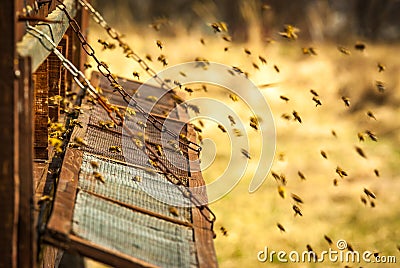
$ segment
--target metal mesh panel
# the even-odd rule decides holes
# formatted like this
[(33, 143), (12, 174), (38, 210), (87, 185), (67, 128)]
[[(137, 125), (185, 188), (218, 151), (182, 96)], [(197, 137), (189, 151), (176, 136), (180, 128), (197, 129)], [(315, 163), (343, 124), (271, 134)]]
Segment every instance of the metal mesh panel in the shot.
[[(181, 226), (140, 213), (134, 212), (126, 208), (91, 195), (83, 191), (79, 191), (77, 197), (74, 210), (73, 225), (73, 232), (78, 236), (105, 247), (109, 249), (116, 250), (151, 263), (164, 267), (192, 267), (197, 265), (193, 240), (193, 231), (189, 228)], [(118, 216), (118, 220), (114, 219)]]
[[(159, 200), (167, 200), (173, 204), (179, 206), (190, 206), (190, 201), (184, 197), (177, 187), (168, 182), (163, 175), (154, 172), (150, 173), (142, 169), (124, 165), (109, 161), (102, 160), (92, 155), (84, 153), (79, 178), (79, 187), (84, 190), (88, 191), (117, 200), (124, 203), (136, 206), (167, 216), (187, 222), (191, 222), (191, 216), (189, 207), (177, 207), (178, 216), (173, 216), (169, 211), (170, 206), (155, 199), (148, 194), (157, 195)], [(103, 175), (105, 182), (103, 183), (95, 179), (93, 176), (93, 170), (99, 171)], [(100, 167), (94, 168), (90, 165), (93, 160)], [(138, 176), (139, 180), (135, 179), (135, 176)]]

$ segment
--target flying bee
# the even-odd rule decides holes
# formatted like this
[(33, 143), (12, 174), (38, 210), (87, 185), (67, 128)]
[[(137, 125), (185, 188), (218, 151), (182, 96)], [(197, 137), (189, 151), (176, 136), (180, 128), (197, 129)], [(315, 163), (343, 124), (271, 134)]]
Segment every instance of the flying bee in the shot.
[(347, 243), (347, 250), (353, 252), (354, 250), (352, 246), (348, 241)]
[(280, 70), (277, 65), (275, 65), (273, 66), (276, 72), (279, 73), (280, 71)]
[(204, 38), (200, 38), (200, 43), (203, 45), (205, 45), (205, 41)]
[(383, 64), (379, 63), (377, 64), (378, 70), (378, 72), (382, 72), (385, 71), (386, 68)]
[(101, 181), (99, 182), (105, 183), (105, 180), (103, 176), (100, 172), (94, 171), (93, 170), (93, 175), (95, 179)]
[(282, 118), (286, 120), (291, 120), (291, 116), (288, 114), (284, 113), (281, 115), (281, 119)]
[(225, 127), (220, 124), (218, 124), (218, 128), (224, 133), (226, 133), (227, 132), (225, 128), (223, 128)]
[(365, 134), (367, 134), (369, 138), (373, 141), (377, 142), (378, 140), (375, 134), (376, 133), (371, 132), (373, 131), (367, 130), (366, 129)]
[(110, 146), (109, 148), (109, 152), (115, 153), (119, 153), (123, 151), (122, 150), (120, 146)]
[(90, 63), (84, 63), (84, 69), (88, 69), (93, 67), (92, 66)]
[(377, 120), (373, 113), (371, 111), (367, 111), (367, 116), (374, 119), (375, 120)]
[(195, 131), (201, 133), (202, 131), (203, 130), (199, 127), (193, 124), (192, 125)]
[(190, 96), (193, 92), (194, 92), (192, 88), (185, 87), (184, 90), (189, 93)]
[(228, 35), (224, 35), (222, 38), (223, 40), (227, 42), (231, 42), (232, 41), (232, 37)]
[(347, 172), (346, 172), (341, 168), (338, 166), (337, 165), (336, 172), (341, 178), (342, 178), (346, 176), (348, 176)]
[(325, 151), (321, 150), (320, 153), (323, 158), (327, 159), (327, 155)]
[(317, 56), (317, 52), (316, 52), (315, 48), (311, 47), (303, 47), (302, 49), (302, 53), (305, 55), (310, 55)]
[(213, 23), (210, 25), (214, 31), (214, 33), (221, 32), (228, 32), (228, 27), (226, 23), (221, 21), (222, 22), (217, 22)]
[(156, 40), (156, 44), (159, 49), (162, 50), (163, 48), (163, 44), (160, 40)]
[(198, 139), (201, 144), (203, 142), (203, 138), (202, 135), (198, 134)]
[(342, 96), (341, 98), (347, 108), (348, 107), (350, 106), (350, 99), (348, 97)]
[(334, 186), (338, 186), (338, 180), (336, 178), (333, 180), (333, 184)]
[(378, 176), (379, 178), (380, 174), (378, 169), (374, 169), (374, 173), (377, 178)]
[(357, 135), (360, 142), (361, 142), (365, 141), (364, 134), (360, 132), (357, 134)]
[(247, 55), (251, 55), (251, 51), (249, 49), (245, 48), (244, 47), (244, 51)]
[(319, 104), (321, 107), (322, 104), (320, 100), (316, 97), (315, 96), (311, 99), (316, 103), (316, 108)]
[(170, 214), (171, 214), (176, 217), (180, 216), (179, 215), (179, 210), (178, 212), (177, 208), (170, 206), (169, 206), (168, 210)]
[(297, 203), (305, 203), (303, 201), (298, 195), (291, 193), (291, 196), (293, 200)]
[(286, 196), (286, 194), (285, 187), (281, 185), (279, 185), (278, 188), (278, 192), (281, 197), (281, 198), (285, 198)]
[(285, 229), (282, 224), (278, 223), (277, 224), (278, 229), (282, 232), (285, 232)]
[(133, 181), (137, 182), (141, 182), (142, 180), (142, 179), (139, 175), (135, 175), (133, 178)]
[(372, 198), (375, 199), (376, 199), (376, 195), (371, 191), (366, 188), (364, 188), (364, 192), (367, 196)]
[(227, 52), (229, 49), (229, 47), (224, 47), (224, 52)]
[(298, 113), (295, 111), (293, 111), (292, 114), (294, 117), (294, 119), (300, 123), (302, 123), (302, 120)]
[(294, 216), (299, 215), (299, 216), (303, 216), (303, 215), (300, 209), (297, 205), (293, 205), (292, 207), (295, 213)]
[(311, 89), (310, 88), (310, 93), (316, 97), (319, 97), (319, 95), (315, 90)]
[(90, 160), (90, 164), (93, 169), (98, 169), (99, 167), (99, 165), (97, 161), (92, 160), (91, 162)]
[(333, 243), (332, 239), (326, 235), (324, 235), (324, 239), (327, 241), (329, 245), (332, 245)]
[(236, 128), (233, 129), (234, 134), (236, 137), (240, 137), (243, 136), (240, 130)]
[(355, 49), (357, 50), (364, 51), (366, 47), (366, 45), (360, 42), (357, 42), (354, 46)]
[(198, 114), (200, 113), (200, 109), (197, 105), (191, 104), (187, 104), (187, 107), (195, 113)]
[(280, 99), (285, 100), (283, 101), (288, 102), (289, 100), (289, 98), (283, 95), (280, 95)]
[(87, 144), (84, 140), (83, 138), (79, 137), (75, 137), (74, 140), (74, 142), (80, 146), (87, 146)]
[(290, 40), (296, 40), (298, 37), (297, 33), (300, 31), (299, 29), (291, 25), (286, 25), (284, 26), (284, 30), (283, 32), (279, 32), (279, 35)]
[(306, 178), (304, 174), (300, 171), (298, 171), (298, 176), (299, 176), (301, 180), (306, 180)]
[(267, 64), (267, 60), (263, 57), (259, 55), (258, 58), (262, 64)]
[(285, 174), (281, 173), (279, 177), (280, 177), (280, 180), (283, 185), (286, 185), (287, 184), (287, 180)]
[(376, 206), (375, 202), (371, 200), (370, 202), (370, 206), (373, 208)]
[(331, 130), (331, 134), (336, 138), (337, 138), (337, 135), (335, 131), (333, 130)]
[(231, 93), (230, 95), (229, 93), (229, 97), (232, 101), (236, 102), (240, 99), (239, 98), (236, 94)]
[(202, 120), (199, 119), (198, 122), (201, 127), (204, 128), (204, 124)]
[(189, 141), (185, 134), (181, 133), (182, 134), (179, 134), (180, 139), (181, 139), (186, 142), (188, 142)]
[(361, 202), (365, 205), (367, 205), (367, 201), (365, 197), (363, 196), (360, 197)]
[(221, 233), (225, 236), (228, 236), (228, 232), (226, 228), (222, 226), (220, 228)]
[(165, 55), (162, 54), (158, 56), (157, 60), (162, 63), (164, 67), (168, 65), (168, 62), (165, 56)]
[(151, 55), (150, 54), (146, 54), (145, 58), (149, 61), (152, 62), (153, 61)]
[(139, 81), (140, 77), (140, 76), (138, 72), (134, 71), (132, 73), (133, 77), (136, 77)]
[(241, 152), (246, 158), (251, 159), (250, 153), (246, 150), (242, 148), (241, 151)]
[(228, 118), (231, 124), (231, 126), (234, 126), (236, 123), (234, 118), (232, 117), (234, 116), (228, 115)]
[(355, 147), (356, 151), (361, 157), (366, 158), (367, 158), (364, 152), (360, 147), (356, 146)]
[(258, 65), (257, 64), (253, 62), (252, 65), (255, 69), (259, 70), (260, 69)]
[(342, 46), (339, 46), (337, 47), (339, 51), (345, 55), (350, 55), (351, 54), (349, 50), (346, 48)]
[(384, 82), (380, 81), (376, 81), (376, 86), (378, 90), (380, 93), (384, 93), (385, 89), (385, 85)]
[(280, 177), (279, 174), (275, 173), (277, 172), (271, 171), (271, 174), (276, 181), (280, 181)]

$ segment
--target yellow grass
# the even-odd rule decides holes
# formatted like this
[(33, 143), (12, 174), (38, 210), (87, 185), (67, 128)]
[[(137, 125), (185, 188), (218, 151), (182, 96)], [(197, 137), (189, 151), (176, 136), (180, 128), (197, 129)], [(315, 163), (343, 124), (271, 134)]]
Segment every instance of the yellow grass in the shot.
[[(216, 229), (218, 234), (215, 244), (219, 265), (223, 267), (279, 267), (280, 263), (258, 263), (256, 254), (266, 246), (271, 250), (304, 251), (308, 243), (318, 253), (329, 248), (324, 238), (325, 233), (335, 241), (344, 239), (360, 252), (368, 250), (385, 255), (395, 255), (400, 263), (400, 256), (396, 246), (400, 241), (400, 178), (399, 174), (400, 154), (400, 107), (400, 72), (399, 44), (368, 44), (365, 52), (355, 51), (352, 43), (347, 44), (353, 53), (348, 56), (339, 53), (335, 44), (290, 42), (276, 37), (277, 42), (269, 44), (258, 40), (245, 44), (228, 43), (215, 36), (183, 32), (180, 36), (172, 38), (160, 37), (156, 33), (135, 29), (125, 38), (139, 55), (152, 54), (154, 69), (161, 70), (163, 65), (155, 60), (160, 53), (166, 55), (170, 65), (191, 61), (196, 57), (202, 57), (215, 62), (237, 66), (250, 73), (250, 78), (255, 84), (278, 83), (273, 87), (263, 89), (262, 93), (270, 106), (274, 117), (277, 134), (276, 141), (276, 153), (282, 157), (275, 157), (272, 169), (279, 174), (284, 173), (287, 179), (287, 196), (283, 200), (278, 194), (277, 183), (270, 175), (257, 192), (249, 194), (247, 189), (257, 163), (260, 138), (258, 133), (247, 127), (247, 131), (250, 138), (250, 152), (253, 156), (244, 177), (234, 190), (211, 206), (217, 216)], [(230, 151), (226, 144), (228, 140), (211, 121), (207, 121), (204, 137), (213, 140), (216, 145), (217, 159), (203, 174), (207, 181), (211, 181), (225, 170)], [(141, 81), (146, 81), (146, 74), (133, 61), (124, 58), (119, 48), (113, 51), (102, 51), (98, 46), (97, 53), (110, 67), (113, 73), (131, 78), (132, 70), (141, 73)], [(203, 96), (223, 100), (234, 108), (237, 113), (248, 127), (249, 112), (243, 104), (233, 104), (222, 89), (216, 89)], [(384, 94), (389, 96), (385, 102), (376, 105), (372, 100), (361, 101), (365, 92), (376, 92), (375, 80), (384, 81), (387, 88)], [(377, 195), (375, 208), (363, 205), (360, 200), (365, 186)], [(294, 216), (290, 192), (299, 195), (305, 203), (301, 207), (304, 217)], [(363, 143), (358, 142), (357, 133), (368, 129), (376, 133), (378, 139), (376, 143), (368, 139)], [(97, 37), (112, 42), (98, 27), (92, 26), (90, 33), (91, 43), (97, 43)], [(281, 113), (291, 114), (295, 109), (303, 119), (303, 123), (281, 119)], [(318, 56), (302, 55), (301, 47), (313, 45), (317, 50)], [(323, 105), (316, 108), (309, 89), (315, 89), (319, 94)], [(337, 166), (341, 167), (350, 175), (342, 180), (335, 172)], [(353, 146), (362, 147), (368, 159), (360, 158)], [(348, 96), (352, 106), (347, 109), (341, 99), (342, 94)], [(383, 62), (387, 68), (386, 72), (378, 73), (377, 62)], [(323, 267), (344, 267), (344, 263), (333, 264), (326, 260)], [(154, 42), (160, 38), (165, 45), (161, 53)], [(287, 267), (315, 267), (311, 264), (288, 264)], [(268, 59), (268, 64), (262, 65), (257, 59), (258, 54)], [(369, 119), (365, 113), (369, 110), (373, 111), (378, 120)], [(228, 236), (223, 236), (219, 230), (222, 225), (228, 230)], [(287, 232), (280, 232), (276, 225), (279, 221), (285, 228)], [(299, 170), (308, 178), (302, 182), (297, 174)], [(262, 69), (256, 70), (250, 65), (255, 61)], [(320, 149), (327, 153), (328, 159), (321, 158)], [(281, 94), (291, 99), (286, 103), (280, 99)], [(243, 51), (245, 47), (253, 52), (249, 57)], [(333, 178), (338, 178), (339, 186), (333, 186)], [(274, 71), (273, 64), (279, 65), (280, 73)], [(364, 106), (356, 111), (351, 108), (358, 104)], [(381, 172), (379, 178), (374, 175), (375, 168)], [(205, 46), (198, 41), (202, 36), (206, 42)], [(225, 46), (231, 47), (227, 53), (222, 50)], [(362, 264), (348, 264), (353, 267), (366, 265)], [(331, 130), (337, 132), (337, 138), (333, 137)], [(195, 93), (188, 98), (199, 96)], [(235, 157), (245, 158), (236, 153)]]

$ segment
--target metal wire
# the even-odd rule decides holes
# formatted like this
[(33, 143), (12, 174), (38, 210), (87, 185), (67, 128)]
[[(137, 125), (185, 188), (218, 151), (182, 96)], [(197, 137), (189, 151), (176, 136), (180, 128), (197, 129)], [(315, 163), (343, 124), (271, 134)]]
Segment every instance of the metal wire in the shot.
[[(68, 72), (70, 72), (77, 85), (83, 90), (87, 91), (92, 97), (98, 101), (101, 106), (107, 113), (110, 118), (117, 124), (123, 126), (129, 136), (134, 136), (133, 132), (123, 124), (123, 117), (118, 110), (113, 109), (111, 105), (107, 102), (106, 102), (104, 97), (100, 95), (83, 73), (76, 68), (76, 66), (63, 56), (61, 52), (57, 49), (57, 45), (53, 42), (49, 36), (36, 28), (29, 25), (28, 28), (28, 33), (38, 39), (45, 49), (54, 53), (60, 60)], [(184, 185), (181, 179), (175, 174), (169, 168), (158, 156), (157, 152), (147, 143), (145, 143), (145, 147), (150, 154), (149, 157), (156, 163), (158, 168), (166, 174), (166, 179), (178, 188), (184, 196), (188, 198), (192, 204), (196, 206), (204, 217), (210, 224), (211, 230), (215, 235), (213, 228), (216, 217), (212, 210), (207, 205), (203, 205), (201, 201), (197, 197), (192, 194), (191, 190), (187, 187), (179, 187)], [(120, 120), (121, 121), (117, 121), (112, 114), (112, 111), (116, 113)], [(203, 212), (207, 210), (210, 216), (207, 215)], [(82, 83), (80, 79), (83, 79)]]

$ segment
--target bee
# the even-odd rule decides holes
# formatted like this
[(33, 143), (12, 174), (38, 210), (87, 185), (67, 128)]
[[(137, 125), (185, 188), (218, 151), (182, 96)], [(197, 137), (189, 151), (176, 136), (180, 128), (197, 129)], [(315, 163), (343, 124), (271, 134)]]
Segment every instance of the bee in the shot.
[(267, 64), (267, 60), (263, 57), (259, 55), (258, 58), (262, 64)]
[(236, 94), (231, 93), (230, 95), (229, 93), (229, 97), (232, 101), (236, 102), (240, 99), (239, 98)]
[(135, 175), (133, 178), (133, 181), (137, 182), (141, 182), (142, 180), (142, 179), (139, 175)]
[(48, 195), (44, 195), (40, 197), (38, 201), (38, 203), (39, 205), (47, 201), (51, 201), (53, 200), (52, 197), (51, 197)]
[(198, 122), (200, 126), (204, 128), (204, 124), (202, 120), (199, 119)]
[(324, 235), (324, 239), (327, 241), (330, 246), (334, 243), (333, 242), (331, 238), (326, 235)]
[(205, 45), (205, 41), (204, 38), (200, 38), (200, 43), (203, 45)]
[(193, 124), (192, 125), (195, 131), (201, 133), (202, 131), (203, 130), (199, 127)]
[(282, 224), (278, 223), (277, 224), (278, 229), (282, 232), (285, 232), (285, 229)]
[(83, 128), (83, 126), (82, 122), (77, 119), (72, 119), (70, 124), (72, 125), (70, 126), (80, 126), (78, 127)]
[(198, 137), (199, 142), (202, 143), (203, 142), (203, 138), (202, 135), (199, 134)]
[(273, 171), (271, 171), (271, 174), (276, 181), (280, 181), (280, 176), (276, 173)]
[(236, 137), (240, 137), (243, 136), (240, 130), (235, 128), (233, 130), (234, 134)]
[(282, 173), (281, 173), (279, 177), (281, 182), (282, 182), (283, 185), (286, 185), (287, 184), (287, 180), (285, 175)]
[(244, 73), (239, 67), (233, 66), (232, 65), (232, 70), (237, 73), (240, 74), (244, 74)]
[(226, 23), (221, 21), (222, 22), (217, 22), (213, 23), (210, 25), (214, 31), (214, 33), (221, 32), (228, 32), (228, 27)]
[(163, 156), (163, 151), (161, 145), (157, 144), (156, 147), (157, 153), (159, 156)]
[(356, 146), (355, 147), (356, 151), (361, 157), (366, 158), (367, 158), (364, 152), (360, 147)]
[(225, 127), (220, 124), (218, 124), (218, 128), (224, 133), (226, 133), (227, 132), (225, 128), (223, 128)]
[(367, 116), (374, 119), (375, 120), (377, 120), (373, 113), (371, 111), (367, 111)]
[(380, 81), (376, 81), (376, 86), (378, 90), (380, 93), (384, 93), (385, 89), (385, 85), (384, 82)]
[(227, 35), (224, 35), (222, 38), (223, 40), (227, 42), (231, 42), (232, 41), (232, 37)]
[(322, 104), (320, 100), (316, 97), (315, 96), (311, 99), (316, 103), (316, 108), (319, 104), (321, 107)]
[(164, 67), (168, 65), (168, 62), (165, 56), (165, 55), (162, 54), (158, 56), (157, 60), (162, 63)]
[(372, 132), (368, 130), (365, 131), (365, 132), (371, 140), (377, 142), (378, 141), (376, 135)]
[(280, 70), (277, 65), (275, 65), (273, 66), (276, 72), (279, 73), (280, 71)]
[(295, 111), (293, 111), (292, 114), (294, 117), (294, 119), (300, 123), (302, 123), (302, 120), (298, 113)]
[(366, 188), (364, 188), (364, 192), (367, 196), (372, 198), (375, 199), (376, 199), (376, 195), (371, 191)]
[(364, 134), (360, 132), (357, 134), (357, 135), (360, 142), (361, 142), (365, 141)]
[(297, 205), (293, 205), (292, 207), (295, 213), (294, 216), (299, 215), (299, 216), (303, 216), (303, 215), (300, 209)]
[(190, 94), (188, 95), (190, 95), (194, 92), (193, 89), (186, 87), (183, 89)]
[(120, 146), (110, 146), (109, 148), (109, 152), (115, 153), (119, 153), (123, 151), (122, 150)]
[(200, 111), (199, 107), (193, 104), (189, 104), (186, 106), (194, 112), (194, 113), (199, 114), (200, 112)]
[(90, 63), (84, 63), (84, 69), (88, 69), (93, 67), (92, 66)]
[(156, 102), (158, 100), (157, 97), (153, 96), (148, 96), (147, 95), (146, 100), (153, 102)]
[(337, 138), (337, 135), (335, 131), (333, 130), (331, 130), (331, 134), (336, 138)]
[(170, 214), (171, 214), (176, 217), (180, 216), (179, 215), (179, 210), (178, 212), (177, 208), (170, 206), (169, 206), (168, 210)]
[(91, 162), (90, 160), (90, 164), (93, 169), (98, 169), (99, 167), (99, 165), (97, 161), (92, 160)]
[(226, 52), (230, 49), (228, 47), (224, 47), (224, 52)]
[(333, 184), (334, 186), (338, 186), (338, 180), (336, 178), (333, 180)]
[(140, 77), (140, 76), (138, 72), (134, 71), (132, 73), (133, 77), (136, 77), (139, 81)]
[(241, 152), (246, 158), (251, 159), (250, 153), (246, 150), (242, 148), (241, 151)]
[(378, 72), (382, 72), (386, 70), (386, 66), (382, 65), (384, 64), (379, 63), (377, 64), (378, 70)]
[(297, 203), (303, 203), (303, 201), (298, 195), (291, 193), (291, 196), (293, 200)]
[(163, 48), (163, 44), (160, 40), (156, 40), (156, 44), (159, 49), (162, 50)]
[(352, 253), (354, 250), (352, 246), (348, 241), (347, 243), (347, 250), (351, 251)]
[(320, 153), (321, 154), (323, 158), (327, 159), (327, 155), (325, 151), (321, 150)]
[(350, 99), (348, 97), (342, 96), (341, 98), (347, 108), (348, 107), (350, 106)]
[(315, 90), (311, 89), (310, 88), (310, 92), (313, 96), (314, 94), (314, 97), (319, 97), (319, 95)]
[(376, 177), (380, 177), (380, 173), (378, 169), (374, 169), (374, 173)]
[(140, 120), (139, 120), (135, 123), (141, 128), (146, 128), (147, 127), (146, 123), (145, 123)]
[(158, 167), (158, 164), (154, 161), (150, 159), (148, 159), (148, 163), (152, 166), (156, 168)]
[(101, 181), (99, 182), (105, 183), (105, 180), (102, 174), (96, 171), (93, 171), (93, 175), (95, 179)]
[(244, 47), (244, 51), (247, 55), (251, 55), (251, 51), (249, 49), (245, 48)]
[(221, 226), (220, 229), (220, 230), (224, 236), (228, 236), (228, 232), (225, 227)]
[(253, 62), (252, 65), (255, 69), (259, 70), (260, 69), (258, 65), (257, 64)]
[(341, 178), (342, 178), (346, 176), (348, 176), (347, 172), (346, 172), (341, 168), (338, 166), (337, 165), (336, 172)]
[(361, 202), (365, 205), (367, 204), (367, 201), (365, 197), (363, 196), (360, 197)]
[(231, 124), (231, 126), (234, 126), (236, 123), (234, 118), (232, 117), (234, 116), (228, 115), (228, 118)]
[(281, 116), (281, 118), (288, 120), (291, 120), (291, 116), (289, 114), (283, 113)]
[(136, 115), (136, 111), (132, 108), (128, 107), (126, 109), (126, 113), (130, 115), (135, 116)]
[(304, 174), (300, 171), (298, 171), (298, 176), (299, 176), (301, 180), (306, 180), (306, 178)]
[(316, 50), (312, 47), (307, 48), (305, 47), (302, 48), (302, 53), (305, 55), (312, 55), (316, 56), (317, 54)]
[(60, 103), (63, 99), (63, 97), (59, 95), (54, 95), (56, 96), (49, 97), (49, 102), (50, 100), (49, 104), (56, 105), (60, 105)]
[(300, 31), (299, 29), (291, 25), (286, 25), (284, 26), (284, 30), (283, 32), (279, 32), (279, 35), (290, 40), (296, 40), (298, 37), (297, 33)]
[(366, 47), (366, 45), (360, 42), (357, 42), (354, 46), (355, 49), (357, 50), (364, 51)]
[(281, 99), (287, 102), (289, 101), (289, 98), (283, 95), (280, 95), (280, 99)]
[(185, 134), (181, 133), (179, 136), (183, 141), (188, 142), (189, 141)]
[(152, 62), (153, 61), (152, 58), (150, 54), (146, 54), (145, 57), (148, 61)]
[(278, 192), (281, 197), (284, 198), (286, 197), (286, 194), (285, 187), (281, 185), (279, 185), (278, 188)]
[(87, 146), (87, 144), (84, 140), (84, 139), (79, 137), (75, 137), (74, 140), (74, 142), (80, 146)]
[(375, 202), (371, 200), (370, 202), (370, 206), (373, 208), (376, 206)]
[(337, 47), (339, 51), (345, 55), (350, 55), (351, 54), (349, 50), (346, 48), (342, 46), (339, 46)]

